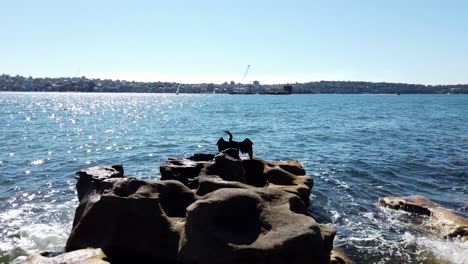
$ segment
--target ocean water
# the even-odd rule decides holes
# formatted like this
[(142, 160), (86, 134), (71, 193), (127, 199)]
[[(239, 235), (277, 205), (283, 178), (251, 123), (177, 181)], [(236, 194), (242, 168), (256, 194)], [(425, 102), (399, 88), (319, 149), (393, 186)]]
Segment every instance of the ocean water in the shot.
[(248, 136), (254, 143), (254, 155), (266, 159), (293, 159), (301, 161), (315, 182), (311, 197), (310, 211), (318, 220), (335, 225), (337, 229), (335, 244), (359, 263), (435, 263), (439, 260), (449, 263), (468, 263), (468, 242), (438, 239), (419, 226), (427, 219), (396, 211), (381, 208), (376, 204), (380, 196), (425, 195), (449, 208), (468, 214), (468, 95), (301, 95), (279, 96), (241, 95), (105, 94), (57, 93), (0, 93), (0, 263), (19, 263), (28, 255), (39, 250), (61, 250), (66, 242), (77, 203), (74, 172), (87, 167), (106, 164), (123, 164), (127, 175), (148, 178), (159, 178), (159, 164), (171, 156), (188, 156), (196, 152), (216, 152), (216, 139), (224, 135), (222, 131), (227, 129), (233, 132), (234, 139), (241, 140)]

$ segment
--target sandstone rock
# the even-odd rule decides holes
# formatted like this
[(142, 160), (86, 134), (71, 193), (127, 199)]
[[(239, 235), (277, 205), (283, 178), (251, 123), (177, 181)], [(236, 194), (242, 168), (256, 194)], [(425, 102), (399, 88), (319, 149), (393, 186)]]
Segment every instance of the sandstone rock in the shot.
[(443, 238), (456, 237), (460, 237), (465, 241), (468, 237), (468, 218), (465, 216), (453, 210), (447, 209), (423, 196), (416, 196), (400, 197), (386, 197), (379, 199), (380, 205), (395, 209), (399, 209), (419, 214), (431, 216), (430, 221), (425, 225)]
[(285, 161), (273, 161), (269, 162), (274, 166), (277, 166), (286, 171), (295, 175), (304, 175), (306, 174), (305, 170), (301, 164), (297, 161), (289, 160)]
[(211, 154), (201, 153), (196, 153), (187, 159), (190, 159), (188, 160), (197, 161), (208, 162), (213, 160), (215, 156), (216, 155)]
[(268, 189), (274, 189), (283, 191), (294, 194), (300, 197), (304, 202), (304, 203), (309, 204), (310, 202), (309, 198), (311, 191), (309, 186), (305, 184), (299, 183), (298, 184), (292, 185), (282, 185), (270, 184), (268, 185)]
[(267, 162), (258, 158), (255, 158), (251, 159), (246, 159), (242, 160), (242, 163), (246, 171), (245, 176), (247, 185), (248, 184), (257, 187), (266, 187), (267, 183), (268, 183), (267, 178), (265, 174), (265, 166), (267, 166)]
[(43, 252), (35, 254), (29, 257), (25, 260), (24, 264), (109, 264), (109, 262), (105, 261), (106, 257), (105, 253), (100, 249), (87, 248), (57, 255), (47, 252)]
[(76, 186), (78, 193), (78, 199), (81, 201), (83, 197), (87, 195), (90, 192), (98, 188), (101, 182), (106, 179), (113, 178), (119, 178), (124, 177), (124, 171), (122, 165), (113, 165), (111, 166), (97, 166), (78, 171), (76, 174), (76, 178), (78, 179)]
[(218, 175), (223, 179), (229, 181), (236, 181), (244, 183), (246, 182), (245, 173), (245, 169), (239, 156), (238, 150), (230, 148), (222, 151), (216, 155), (214, 159), (214, 163), (207, 165), (203, 171), (205, 173), (208, 175)]
[(265, 162), (264, 171), (265, 177), (267, 181), (267, 188), (281, 190), (298, 195), (306, 204), (310, 203), (309, 198), (313, 184), (313, 178), (305, 175), (305, 170), (299, 162), (295, 161), (276, 161), (272, 162)]
[(214, 191), (224, 188), (232, 188), (246, 189), (250, 189), (255, 188), (247, 184), (242, 183), (234, 181), (226, 181), (221, 178), (221, 177), (214, 175), (207, 175), (203, 174), (203, 175), (198, 176), (198, 179), (199, 185), (196, 191), (196, 195), (203, 196)]
[(331, 253), (331, 257), (330, 264), (354, 264), (354, 262), (345, 254), (341, 251), (336, 249), (333, 249)]
[(198, 186), (196, 178), (199, 174), (202, 168), (203, 168), (214, 159), (215, 156), (211, 154), (201, 153), (197, 153), (186, 159), (184, 158), (170, 158), (164, 163), (160, 165), (161, 180), (177, 180), (181, 182), (189, 188), (194, 189)]
[[(285, 191), (299, 196), (306, 204), (309, 203), (309, 198), (313, 184), (313, 178), (306, 175), (303, 166), (297, 161), (275, 161), (269, 162), (258, 158), (248, 159), (240, 159), (238, 150), (234, 149), (226, 149), (215, 156), (208, 154), (197, 154), (187, 159), (182, 159), (170, 158), (166, 163), (162, 164), (160, 168), (162, 180), (171, 179), (179, 180), (187, 186), (192, 189), (198, 188), (199, 181), (198, 177), (201, 175), (215, 175), (226, 181), (235, 181), (258, 187), (263, 187)], [(196, 192), (205, 194), (207, 193), (200, 191)], [(207, 189), (202, 188), (205, 192)]]
[(89, 247), (102, 248), (112, 263), (156, 263), (175, 262), (178, 252), (179, 240), (182, 232), (186, 208), (195, 201), (193, 192), (178, 181), (171, 181), (143, 180), (132, 178), (111, 178), (103, 181), (99, 189), (88, 194), (88, 197), (83, 198), (76, 211), (72, 232), (66, 243), (66, 252)]
[(198, 200), (188, 208), (185, 229), (185, 238), (182, 243), (179, 255), (179, 262), (184, 263), (322, 263), (329, 263), (335, 231), (331, 226), (317, 224), (313, 218), (307, 215), (307, 209), (304, 204), (297, 196), (280, 191), (259, 188), (251, 189), (233, 189), (227, 188), (215, 191)]
[(173, 158), (169, 158), (166, 162), (160, 165), (161, 180), (176, 180), (181, 182), (185, 185), (192, 189), (196, 188), (196, 184), (193, 182), (207, 162), (208, 161), (200, 161), (196, 160), (188, 159)]
[(77, 186), (80, 204), (76, 210), (72, 231), (66, 245), (66, 252), (90, 247), (102, 248), (112, 263), (283, 263), (329, 263), (335, 229), (327, 225), (318, 224), (309, 214), (305, 205), (308, 201), (313, 182), (298, 161), (278, 161), (270, 162), (259, 159), (241, 159), (237, 149), (227, 149), (216, 155), (198, 153), (186, 159), (171, 158), (160, 167), (161, 180), (144, 180), (125, 176), (121, 166), (93, 167), (77, 173)]

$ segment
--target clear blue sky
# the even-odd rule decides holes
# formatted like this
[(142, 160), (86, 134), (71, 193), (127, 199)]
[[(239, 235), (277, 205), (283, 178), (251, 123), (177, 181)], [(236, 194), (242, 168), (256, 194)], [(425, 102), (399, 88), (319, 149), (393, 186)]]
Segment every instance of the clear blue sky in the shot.
[(40, 76), (79, 76), (143, 80), (168, 80), (188, 82), (205, 82), (240, 81), (247, 65), (253, 65), (245, 81), (259, 80), (264, 83), (283, 81), (352, 80), (402, 82), (432, 84), (468, 83), (468, 0), (370, 0), (278, 1), (232, 0), (150, 1), (86, 0), (74, 1), (56, 0), (30, 1), (2, 1), (0, 8), (0, 73)]

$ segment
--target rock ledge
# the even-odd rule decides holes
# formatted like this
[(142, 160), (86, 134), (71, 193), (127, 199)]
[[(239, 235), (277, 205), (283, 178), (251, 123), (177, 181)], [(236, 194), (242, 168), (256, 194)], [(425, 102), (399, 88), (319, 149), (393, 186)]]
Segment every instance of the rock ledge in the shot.
[(463, 240), (467, 240), (468, 236), (468, 218), (465, 216), (455, 211), (443, 207), (439, 204), (430, 200), (423, 196), (413, 195), (415, 196), (401, 197), (385, 197), (378, 200), (380, 205), (394, 209), (398, 209), (414, 213), (430, 216), (430, 221), (425, 225), (431, 230), (442, 238), (446, 238), (459, 237)]

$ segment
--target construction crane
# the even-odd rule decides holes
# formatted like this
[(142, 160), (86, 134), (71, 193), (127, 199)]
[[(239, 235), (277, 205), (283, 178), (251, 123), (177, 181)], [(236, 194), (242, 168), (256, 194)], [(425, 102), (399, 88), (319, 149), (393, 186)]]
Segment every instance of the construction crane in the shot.
[(241, 83), (243, 83), (248, 73), (251, 66), (252, 65), (247, 65), (245, 72), (242, 79)]

